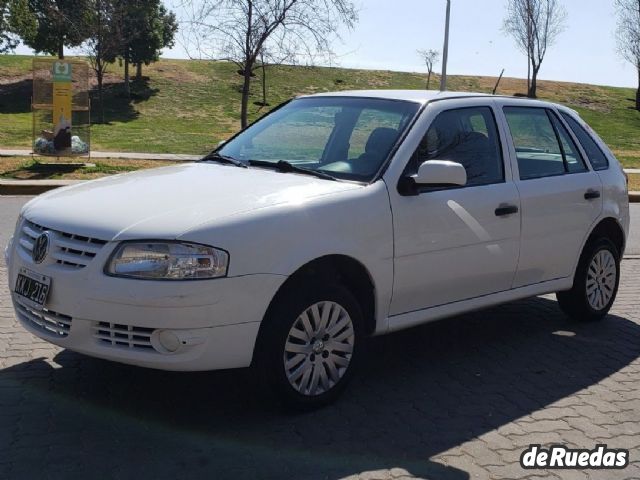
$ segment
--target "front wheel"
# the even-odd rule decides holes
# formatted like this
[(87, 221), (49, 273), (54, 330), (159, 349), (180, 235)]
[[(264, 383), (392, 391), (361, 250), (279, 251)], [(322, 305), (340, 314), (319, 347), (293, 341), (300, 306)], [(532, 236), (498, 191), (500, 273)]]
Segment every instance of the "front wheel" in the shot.
[(260, 340), (260, 349), (257, 366), (262, 377), (266, 379), (276, 394), (286, 405), (299, 409), (313, 409), (334, 401), (343, 390), (351, 377), (363, 343), (363, 320), (360, 306), (352, 294), (340, 284), (325, 286), (315, 281), (310, 284), (298, 289), (290, 289), (284, 297), (279, 300), (265, 320), (266, 324)]
[(608, 238), (601, 238), (587, 244), (582, 254), (576, 272), (572, 289), (565, 292), (556, 293), (561, 308), (570, 318), (581, 321), (590, 321), (602, 319), (609, 311), (615, 299), (618, 289), (620, 273), (620, 263), (619, 252), (613, 243)]

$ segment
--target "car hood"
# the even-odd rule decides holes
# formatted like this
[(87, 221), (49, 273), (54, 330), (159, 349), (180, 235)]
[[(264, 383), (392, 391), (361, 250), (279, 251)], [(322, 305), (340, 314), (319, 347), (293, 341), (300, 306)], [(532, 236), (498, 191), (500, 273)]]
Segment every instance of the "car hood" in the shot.
[(287, 203), (303, 204), (310, 199), (363, 187), (357, 184), (320, 179), (305, 175), (279, 172), (260, 168), (242, 168), (206, 162), (186, 164), (141, 171), (96, 180), (52, 191), (33, 200), (24, 207), (23, 214), (27, 219), (47, 228), (105, 240), (148, 239), (173, 239), (205, 222)]

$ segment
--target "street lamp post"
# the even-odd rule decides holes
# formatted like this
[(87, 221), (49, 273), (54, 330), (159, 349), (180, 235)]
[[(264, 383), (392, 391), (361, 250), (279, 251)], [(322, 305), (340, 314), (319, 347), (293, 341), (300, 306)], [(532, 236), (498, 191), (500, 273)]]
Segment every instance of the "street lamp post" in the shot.
[(447, 68), (448, 54), (449, 34), (450, 14), (451, 0), (447, 0), (446, 13), (445, 34), (443, 50), (443, 54), (442, 69), (440, 91), (446, 91), (447, 87)]

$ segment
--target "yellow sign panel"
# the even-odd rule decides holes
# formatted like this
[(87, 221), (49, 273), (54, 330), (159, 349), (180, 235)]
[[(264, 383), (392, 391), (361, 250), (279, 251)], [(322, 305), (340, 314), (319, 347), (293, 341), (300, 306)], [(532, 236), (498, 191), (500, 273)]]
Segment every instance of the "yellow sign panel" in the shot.
[(66, 62), (55, 62), (53, 65), (53, 104), (54, 144), (56, 152), (71, 149), (72, 103), (71, 64)]

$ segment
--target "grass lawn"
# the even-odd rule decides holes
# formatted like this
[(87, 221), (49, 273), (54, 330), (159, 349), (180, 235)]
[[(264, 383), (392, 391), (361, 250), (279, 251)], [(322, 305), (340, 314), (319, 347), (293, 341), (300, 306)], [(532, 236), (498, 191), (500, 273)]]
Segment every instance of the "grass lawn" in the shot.
[[(63, 159), (50, 159), (39, 157), (0, 157), (0, 178), (32, 180), (52, 179), (81, 180), (87, 180), (115, 174), (175, 164), (171, 162), (124, 159), (114, 160), (110, 159), (90, 160), (85, 158)], [(51, 168), (47, 165), (53, 162), (60, 165), (56, 168)], [(87, 162), (90, 166), (82, 167), (78, 165)]]
[[(162, 60), (144, 69), (145, 82), (133, 85), (133, 98), (127, 101), (122, 95), (122, 68), (113, 64), (107, 75), (105, 123), (95, 123), (92, 128), (92, 149), (98, 150), (201, 154), (211, 149), (221, 140), (227, 138), (239, 128), (238, 116), (240, 101), (241, 78), (232, 64), (225, 62), (186, 60)], [(640, 167), (640, 113), (633, 109), (634, 89), (545, 81), (539, 83), (539, 98), (562, 103), (578, 111), (605, 140), (626, 167)], [(260, 79), (256, 77), (250, 104), (250, 119), (256, 119), (270, 108), (296, 95), (337, 90), (378, 88), (420, 89), (425, 87), (426, 75), (418, 73), (358, 70), (335, 68), (279, 66), (267, 68), (269, 108), (255, 104), (261, 100)], [(0, 148), (30, 148), (32, 124), (30, 109), (31, 84), (30, 73), (32, 56), (0, 55)], [(450, 90), (491, 92), (495, 83), (494, 77), (451, 76)], [(498, 93), (508, 95), (525, 92), (526, 80), (503, 78)], [(94, 122), (98, 120), (97, 101), (94, 94), (92, 118)], [(439, 85), (437, 76), (431, 80), (433, 86)]]

